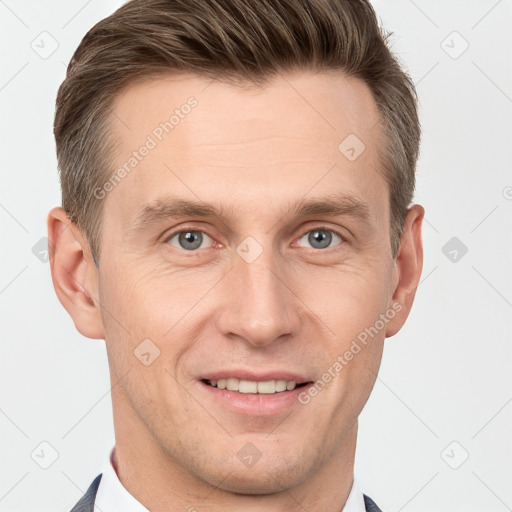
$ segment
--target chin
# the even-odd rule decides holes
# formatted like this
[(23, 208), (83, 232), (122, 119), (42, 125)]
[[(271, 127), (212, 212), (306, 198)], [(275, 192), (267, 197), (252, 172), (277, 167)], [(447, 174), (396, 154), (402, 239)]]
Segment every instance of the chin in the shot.
[[(203, 466), (203, 471), (196, 471), (196, 476), (207, 482), (211, 485), (228, 492), (246, 495), (264, 495), (271, 494), (295, 487), (307, 480), (315, 469), (315, 463), (307, 464), (308, 458), (296, 451), (293, 455), (289, 454), (285, 457), (277, 454), (263, 456), (251, 466), (246, 466), (235, 455), (229, 462), (225, 460), (219, 465), (208, 464), (208, 468)], [(222, 468), (222, 471), (213, 471), (214, 467)]]
[(302, 472), (300, 467), (288, 467), (284, 465), (280, 467), (263, 465), (258, 469), (255, 467), (251, 468), (234, 470), (218, 487), (235, 494), (252, 495), (266, 495), (281, 492), (285, 489), (289, 489), (298, 485), (302, 482), (307, 479), (307, 475)]

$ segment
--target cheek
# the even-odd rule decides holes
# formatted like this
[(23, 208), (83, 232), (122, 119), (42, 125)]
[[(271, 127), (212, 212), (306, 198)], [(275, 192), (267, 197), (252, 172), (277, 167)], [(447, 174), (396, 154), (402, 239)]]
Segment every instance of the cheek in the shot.
[(161, 269), (148, 265), (143, 266), (124, 264), (106, 271), (105, 276), (102, 280), (102, 303), (109, 305), (112, 316), (119, 319), (123, 326), (135, 336), (153, 337), (160, 338), (180, 320), (193, 306), (201, 295), (201, 280), (197, 278), (193, 279), (183, 279), (181, 272), (170, 270), (168, 266)]
[(317, 360), (324, 373), (320, 380), (326, 383), (327, 393), (319, 393), (326, 402), (338, 401), (341, 410), (358, 412), (367, 399), (375, 381), (381, 359), (386, 328), (394, 316), (394, 311), (389, 311), (391, 272), (383, 265), (359, 267), (347, 265), (338, 272), (312, 271), (308, 278), (308, 282), (313, 284), (303, 287), (301, 296), (306, 304), (310, 305), (313, 312), (310, 317), (325, 334), (319, 341), (322, 346), (321, 352), (317, 347), (311, 357)]
[[(156, 381), (168, 381), (175, 373), (181, 357), (190, 347), (196, 338), (195, 331), (200, 328), (204, 319), (204, 306), (207, 300), (201, 300), (219, 279), (211, 273), (197, 271), (193, 272), (171, 271), (167, 268), (143, 268), (139, 265), (130, 267), (117, 264), (104, 272), (100, 288), (100, 300), (103, 307), (102, 312), (109, 355), (116, 366), (116, 373), (120, 376), (128, 371), (133, 371), (154, 388)], [(154, 372), (160, 372), (157, 380)]]
[(391, 279), (390, 271), (387, 266), (378, 261), (366, 262), (347, 261), (335, 268), (312, 267), (305, 273), (298, 273), (294, 276), (296, 289), (300, 290), (300, 297), (309, 308), (334, 331), (330, 336), (345, 341), (357, 336), (361, 331), (372, 326), (376, 321), (381, 313), (385, 312), (390, 299)]

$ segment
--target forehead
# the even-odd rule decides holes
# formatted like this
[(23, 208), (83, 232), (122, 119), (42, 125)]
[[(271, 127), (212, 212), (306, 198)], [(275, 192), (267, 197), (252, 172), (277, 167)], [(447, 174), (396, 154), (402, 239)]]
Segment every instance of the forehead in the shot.
[[(345, 130), (352, 129), (364, 137), (379, 122), (379, 114), (370, 89), (363, 81), (334, 72), (295, 72), (277, 74), (259, 87), (252, 84), (236, 86), (220, 81), (188, 74), (177, 74), (149, 79), (125, 88), (116, 98), (113, 105), (113, 130), (124, 142), (138, 142), (130, 138), (140, 132), (151, 133), (160, 123), (170, 119), (175, 110), (186, 109), (187, 100), (194, 97), (199, 108), (194, 108), (187, 125), (194, 124), (195, 131), (192, 143), (198, 146), (208, 143), (242, 142), (260, 132), (267, 137), (293, 135), (310, 137), (315, 131), (319, 136), (323, 133), (339, 138), (343, 138)], [(178, 129), (183, 119), (178, 112), (180, 119), (173, 129), (176, 142), (187, 133)], [(331, 136), (324, 143), (331, 145)]]
[(313, 191), (315, 196), (340, 192), (366, 199), (370, 205), (382, 209), (387, 198), (386, 184), (381, 176), (377, 142), (379, 138), (379, 114), (370, 90), (362, 81), (339, 74), (295, 72), (277, 75), (261, 87), (244, 88), (187, 74), (162, 77), (131, 86), (121, 93), (113, 104), (111, 129), (117, 141), (114, 171), (125, 168), (107, 196), (109, 215), (119, 214), (119, 221), (126, 225), (133, 223), (145, 205), (166, 194), (219, 204), (227, 203), (236, 210), (236, 202), (255, 217), (272, 216), (272, 205), (288, 203)]

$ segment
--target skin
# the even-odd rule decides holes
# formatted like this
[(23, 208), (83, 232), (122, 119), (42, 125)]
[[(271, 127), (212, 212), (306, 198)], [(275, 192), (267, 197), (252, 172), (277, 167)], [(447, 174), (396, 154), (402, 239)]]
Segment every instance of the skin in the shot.
[[(425, 209), (415, 204), (408, 211), (398, 258), (392, 259), (389, 232), (388, 186), (379, 171), (379, 114), (368, 87), (359, 80), (332, 73), (288, 72), (263, 87), (246, 89), (190, 75), (162, 77), (129, 87), (116, 98), (111, 128), (118, 141), (115, 161), (120, 167), (158, 125), (192, 95), (199, 104), (104, 198), (99, 269), (94, 264), (87, 241), (61, 208), (53, 208), (48, 217), (49, 238), (56, 247), (50, 263), (55, 291), (81, 334), (92, 339), (105, 339), (111, 376), (116, 449), (116, 471), (125, 488), (150, 510), (196, 510), (341, 511), (352, 485), (358, 416), (368, 398), (378, 373), (385, 338), (399, 332), (410, 311), (422, 269), (421, 225)], [(207, 372), (236, 367), (257, 371), (283, 368), (317, 381), (362, 332), (395, 304), (402, 307), (377, 335), (306, 405), (297, 402), (277, 414), (256, 416), (236, 413), (211, 399), (199, 379)], [(165, 218), (138, 231), (132, 227), (144, 204), (169, 194), (225, 208), (226, 218)], [(350, 216), (324, 214), (298, 218), (289, 214), (289, 205), (303, 197), (321, 199), (334, 193), (352, 195), (367, 205), (369, 215), (366, 223)], [(352, 163), (337, 148), (351, 132), (364, 142), (366, 150)], [(192, 251), (182, 248), (177, 237), (168, 238), (181, 229), (205, 232), (201, 247)], [(160, 355), (147, 367), (133, 354), (135, 348), (147, 337), (160, 349)], [(249, 264), (235, 250), (248, 235), (258, 241), (263, 253)], [(312, 245), (307, 234), (319, 227), (336, 232), (328, 249)], [(252, 467), (245, 466), (236, 455), (250, 441), (262, 455)]]

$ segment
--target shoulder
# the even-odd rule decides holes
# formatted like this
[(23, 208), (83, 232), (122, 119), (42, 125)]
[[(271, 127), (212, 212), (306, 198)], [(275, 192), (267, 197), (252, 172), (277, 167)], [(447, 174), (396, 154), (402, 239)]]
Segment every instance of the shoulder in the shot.
[(73, 508), (70, 512), (93, 512), (94, 508), (94, 503), (97, 492), (100, 482), (102, 475), (102, 473), (95, 478), (89, 487), (86, 492)]

